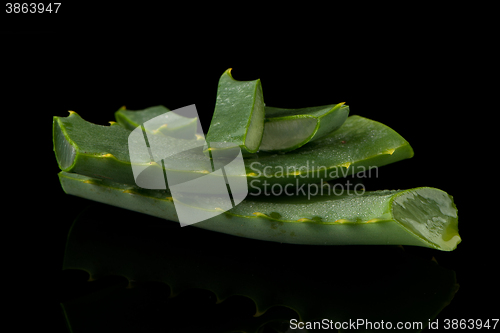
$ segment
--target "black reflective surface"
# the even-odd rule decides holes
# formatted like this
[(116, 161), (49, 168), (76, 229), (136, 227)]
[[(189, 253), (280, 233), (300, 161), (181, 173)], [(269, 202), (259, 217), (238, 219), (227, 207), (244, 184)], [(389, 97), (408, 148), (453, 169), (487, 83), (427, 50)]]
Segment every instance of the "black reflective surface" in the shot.
[(429, 258), (423, 258), (396, 246), (307, 246), (273, 243), (229, 236), (190, 227), (181, 228), (175, 223), (100, 204), (93, 203), (81, 212), (71, 226), (63, 262), (63, 274), (64, 284), (62, 308), (73, 331), (107, 332), (114, 330), (125, 332), (149, 331), (202, 332), (246, 331), (257, 332), (276, 326), (290, 325), (290, 319), (299, 319), (304, 322), (326, 322), (333, 327), (357, 319), (372, 323), (381, 323), (395, 327), (401, 322), (428, 325), (452, 299), (459, 287), (454, 271), (442, 267)]
[[(256, 328), (263, 324), (267, 333), (287, 331), (283, 324), (296, 316), (331, 318), (335, 321), (358, 320), (433, 321), (441, 329), (453, 320), (489, 320), (491, 332), (494, 318), (499, 318), (497, 276), (498, 263), (496, 203), (491, 191), (496, 187), (496, 167), (491, 156), (496, 141), (482, 139), (487, 124), (490, 111), (481, 107), (483, 93), (472, 93), (478, 81), (469, 79), (450, 59), (466, 65), (470, 60), (457, 61), (464, 53), (463, 44), (435, 43), (431, 46), (399, 43), (365, 45), (335, 53), (323, 51), (333, 43), (331, 35), (315, 44), (305, 44), (295, 38), (277, 38), (265, 49), (248, 48), (247, 38), (232, 40), (232, 49), (210, 33), (199, 39), (168, 28), (156, 36), (146, 34), (110, 34), (108, 30), (72, 32), (70, 23), (45, 33), (4, 36), (5, 65), (16, 73), (4, 76), (5, 98), (13, 98), (13, 106), (4, 107), (4, 119), (13, 151), (5, 154), (4, 190), (9, 199), (5, 208), (5, 277), (20, 287), (13, 288), (15, 305), (9, 308), (24, 319), (13, 323), (24, 330), (29, 323), (67, 333), (66, 318), (75, 332), (216, 332), (239, 327)], [(268, 243), (220, 235), (143, 216), (66, 195), (58, 184), (58, 167), (52, 149), (52, 116), (66, 116), (71, 109), (93, 123), (107, 125), (121, 105), (134, 110), (162, 104), (171, 109), (196, 104), (205, 131), (213, 114), (218, 78), (229, 66), (237, 80), (261, 79), (266, 105), (293, 108), (344, 102), (350, 106), (351, 113), (377, 120), (396, 130), (413, 146), (415, 157), (379, 168), (378, 176), (363, 180), (369, 190), (433, 186), (451, 194), (457, 205), (462, 242), (452, 253), (412, 247), (308, 247)], [(260, 316), (255, 318), (257, 300), (260, 310), (272, 306)], [(217, 291), (227, 299), (217, 304)], [(476, 103), (477, 109), (467, 109), (468, 103)], [(73, 249), (65, 254), (66, 240)], [(468, 110), (467, 116), (460, 116), (461, 110)], [(62, 270), (71, 261), (71, 269)], [(173, 288), (179, 292), (170, 298)]]

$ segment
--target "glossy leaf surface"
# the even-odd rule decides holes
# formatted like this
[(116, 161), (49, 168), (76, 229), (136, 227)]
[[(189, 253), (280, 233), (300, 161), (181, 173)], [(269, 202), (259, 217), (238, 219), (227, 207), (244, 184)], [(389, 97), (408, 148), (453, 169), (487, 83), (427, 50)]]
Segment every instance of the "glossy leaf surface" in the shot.
[[(402, 160), (413, 156), (413, 150), (407, 141), (392, 129), (378, 122), (358, 116), (350, 116), (339, 129), (324, 137), (286, 154), (260, 153), (248, 156), (244, 159), (246, 174), (232, 175), (228, 172), (228, 177), (246, 177), (249, 187), (249, 191), (258, 192), (277, 184), (293, 187), (335, 179)], [(67, 117), (54, 117), (53, 126), (54, 151), (61, 170), (115, 181), (119, 183), (136, 184), (132, 172), (128, 147), (128, 138), (130, 131), (120, 126), (105, 126), (93, 124), (84, 120), (74, 111)], [(186, 140), (163, 136), (150, 138), (150, 145), (171, 145), (185, 152), (164, 159), (164, 166), (169, 170), (180, 174), (187, 173), (205, 174), (213, 172), (211, 162), (202, 153), (204, 140)], [(162, 168), (160, 161), (151, 161), (148, 151), (142, 151), (142, 160), (152, 168)]]
[(158, 127), (151, 130), (152, 134), (162, 134), (184, 139), (194, 139), (197, 128), (197, 118), (187, 118), (177, 114), (176, 113), (161, 105), (158, 106), (150, 107), (143, 110), (126, 110), (124, 106), (115, 113), (115, 118), (118, 123), (127, 129), (133, 130), (147, 121), (156, 117), (164, 117), (164, 121), (162, 124), (157, 121)]
[(224, 72), (219, 81), (217, 93), (216, 104), (213, 116), (206, 138), (207, 143), (210, 145), (210, 149), (224, 149), (224, 144), (239, 146), (243, 153), (253, 153), (257, 151), (261, 143), (264, 124), (264, 102), (261, 83), (259, 79), (251, 81), (239, 81), (234, 79), (231, 74), (231, 68)]
[[(362, 244), (409, 245), (428, 247), (446, 251), (454, 250), (461, 239), (458, 233), (458, 215), (452, 197), (438, 189), (426, 187), (406, 190), (391, 190), (366, 192), (362, 195), (336, 195), (325, 190), (315, 196), (303, 195), (273, 197), (261, 196), (249, 196), (237, 206), (224, 213), (193, 225), (200, 228), (255, 239), (295, 244), (342, 245)], [(59, 176), (63, 188), (66, 193), (174, 221), (178, 221), (172, 197), (165, 191), (146, 190), (137, 187), (60, 171)], [(221, 204), (216, 199), (211, 203), (214, 211), (220, 210)], [(194, 214), (198, 208), (192, 205), (194, 201), (191, 195), (189, 201)], [(176, 204), (183, 204), (183, 197), (176, 197)], [(200, 197), (206, 207), (206, 196)]]

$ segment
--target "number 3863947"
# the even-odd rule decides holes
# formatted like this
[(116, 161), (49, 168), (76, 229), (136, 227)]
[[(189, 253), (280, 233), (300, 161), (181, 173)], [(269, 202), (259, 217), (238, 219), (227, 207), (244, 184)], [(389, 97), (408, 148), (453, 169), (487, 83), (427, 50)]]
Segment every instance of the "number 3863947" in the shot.
[(57, 13), (61, 4), (62, 3), (50, 3), (46, 4), (42, 3), (6, 3), (6, 13), (10, 14), (12, 13), (16, 14), (21, 13)]

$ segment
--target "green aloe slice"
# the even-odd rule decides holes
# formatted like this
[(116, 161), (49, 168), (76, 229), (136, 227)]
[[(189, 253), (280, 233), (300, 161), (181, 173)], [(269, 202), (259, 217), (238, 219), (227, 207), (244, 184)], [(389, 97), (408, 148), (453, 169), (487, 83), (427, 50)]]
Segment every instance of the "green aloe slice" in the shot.
[(139, 110), (128, 110), (124, 107), (120, 108), (115, 114), (115, 118), (118, 123), (129, 130), (133, 130), (147, 121), (156, 117), (161, 116), (165, 117), (163, 125), (157, 121), (156, 125), (158, 126), (150, 131), (154, 134), (159, 133), (165, 135), (185, 139), (193, 139), (195, 136), (197, 128), (197, 118), (189, 118), (181, 116), (161, 105)]
[[(335, 179), (399, 161), (413, 156), (413, 151), (408, 142), (392, 129), (378, 122), (359, 116), (350, 116), (339, 129), (324, 137), (285, 154), (260, 153), (252, 155), (244, 159), (246, 174), (226, 173), (227, 179), (245, 177), (251, 192), (258, 192), (277, 184), (294, 187)], [(120, 183), (135, 184), (128, 147), (128, 138), (131, 132), (122, 126), (104, 126), (87, 122), (73, 111), (66, 117), (53, 117), (53, 139), (55, 155), (61, 170), (115, 181)], [(164, 167), (157, 161), (151, 161), (147, 148), (134, 158), (142, 162), (142, 165), (152, 168), (163, 168), (179, 174), (203, 176), (213, 171), (210, 160), (200, 152), (205, 144), (204, 140), (184, 140), (171, 137), (148, 135), (150, 146), (169, 144), (184, 152), (164, 159)]]
[(360, 116), (350, 116), (340, 128), (326, 136), (285, 154), (261, 152), (244, 160), (249, 169), (249, 184), (251, 192), (260, 189), (271, 189), (275, 184), (279, 184), (283, 187), (293, 184), (297, 187), (307, 184), (312, 184), (339, 178), (373, 169), (405, 159), (413, 157), (414, 153), (412, 148), (406, 140), (394, 130), (383, 124)]
[(210, 149), (224, 149), (224, 146), (239, 146), (244, 154), (257, 152), (261, 143), (264, 124), (265, 110), (261, 83), (259, 79), (251, 81), (239, 81), (234, 79), (231, 74), (231, 69), (227, 69), (222, 75), (219, 81), (217, 93), (216, 104), (213, 117), (207, 134), (206, 139)]
[(286, 109), (266, 106), (265, 109), (266, 116), (262, 141), (260, 147), (260, 151), (276, 151), (287, 152), (298, 148), (309, 142), (317, 140), (338, 129), (347, 119), (349, 112), (349, 107), (342, 103), (323, 106), (295, 109)]
[[(100, 178), (109, 179), (130, 184), (136, 184), (133, 172), (129, 149), (129, 137), (132, 132), (119, 125), (104, 126), (90, 123), (84, 120), (75, 112), (71, 111), (69, 117), (54, 117), (53, 126), (53, 138), (55, 155), (61, 170), (78, 173)], [(209, 172), (210, 162), (208, 158), (200, 159), (200, 154), (191, 153), (187, 156), (181, 155), (174, 159), (166, 159), (165, 167), (169, 167), (171, 161), (179, 172), (190, 172), (201, 176)], [(194, 139), (188, 140), (161, 135), (148, 135), (148, 146), (171, 146), (181, 151), (201, 150), (204, 144), (203, 140)], [(163, 174), (162, 166), (155, 161), (151, 159), (151, 152), (145, 145), (143, 150), (135, 151), (134, 156), (134, 164), (140, 166), (159, 169), (161, 174)], [(185, 163), (189, 163), (185, 169)]]
[[(297, 194), (293, 196), (270, 197), (262, 196), (249, 196), (238, 205), (225, 212), (195, 224), (199, 228), (255, 239), (296, 244), (337, 245), (373, 244), (422, 246), (445, 251), (453, 251), (461, 240), (458, 231), (458, 219), (457, 210), (452, 197), (442, 190), (428, 187), (422, 187), (406, 190), (390, 190), (367, 192), (361, 195), (335, 195), (326, 191), (314, 196)], [(173, 199), (167, 191), (147, 190), (133, 186), (60, 171), (59, 176), (62, 187), (65, 193), (178, 222)], [(211, 204), (214, 212), (220, 211), (221, 204), (216, 197)], [(183, 198), (175, 197), (176, 204), (184, 204)], [(200, 208), (190, 205), (194, 215)], [(193, 204), (192, 195), (188, 200)]]
[[(413, 150), (408, 142), (396, 132), (384, 124), (359, 116), (350, 116), (336, 131), (332, 130), (318, 138), (314, 134), (314, 140), (319, 139), (317, 143), (311, 143), (295, 151), (291, 151), (286, 154), (277, 154), (273, 152), (262, 152), (246, 156), (247, 176), (251, 191), (258, 191), (267, 187), (271, 188), (274, 184), (299, 186), (303, 184), (318, 183), (322, 181), (335, 179), (399, 161), (413, 156)], [(324, 107), (317, 107), (315, 115), (318, 116), (333, 109), (329, 106)], [(335, 113), (330, 112), (329, 115), (344, 117), (348, 112), (348, 106), (341, 105), (346, 111)], [(272, 115), (279, 115), (281, 110), (290, 115), (293, 110), (273, 108)], [(295, 109), (295, 110), (302, 113), (307, 109), (314, 114), (314, 108)]]

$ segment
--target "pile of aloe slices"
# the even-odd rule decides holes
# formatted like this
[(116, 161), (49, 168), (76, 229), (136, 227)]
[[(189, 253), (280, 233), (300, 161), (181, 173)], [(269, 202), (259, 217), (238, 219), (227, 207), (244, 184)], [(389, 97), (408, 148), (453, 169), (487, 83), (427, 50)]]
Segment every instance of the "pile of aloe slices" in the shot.
[[(453, 251), (459, 242), (457, 210), (451, 195), (437, 188), (423, 187), (404, 190), (386, 190), (357, 193), (338, 193), (330, 189), (328, 181), (413, 157), (413, 150), (407, 141), (392, 129), (381, 123), (359, 116), (349, 116), (349, 107), (343, 103), (294, 109), (265, 106), (260, 80), (248, 81), (234, 80), (229, 69), (220, 76), (214, 114), (206, 138), (196, 132), (198, 120), (180, 116), (161, 105), (133, 112), (122, 108), (115, 113), (115, 119), (108, 127), (84, 121), (74, 110), (66, 117), (53, 117), (53, 139), (55, 156), (61, 170), (59, 177), (63, 190), (69, 194), (179, 222), (172, 196), (166, 183), (165, 189), (138, 186), (132, 170), (132, 165), (142, 158), (145, 166), (157, 170), (158, 174), (173, 173), (183, 177), (201, 177), (214, 171), (214, 164), (210, 157), (230, 147), (238, 147), (242, 153), (245, 173), (236, 175), (226, 174), (226, 181), (247, 181), (249, 196), (231, 208), (193, 226), (232, 235), (262, 240), (296, 244), (335, 245), (361, 244), (410, 245)], [(131, 133), (139, 126), (148, 133), (149, 144), (168, 144), (185, 153), (154, 162), (149, 151), (145, 151), (143, 156), (130, 157), (129, 148)], [(144, 123), (163, 114), (168, 114), (162, 122), (144, 129)], [(214, 199), (209, 210), (220, 211), (221, 203)], [(199, 188), (199, 194), (208, 193), (213, 189)], [(200, 208), (192, 206), (193, 215)], [(191, 198), (185, 202), (189, 206), (193, 202)]]

